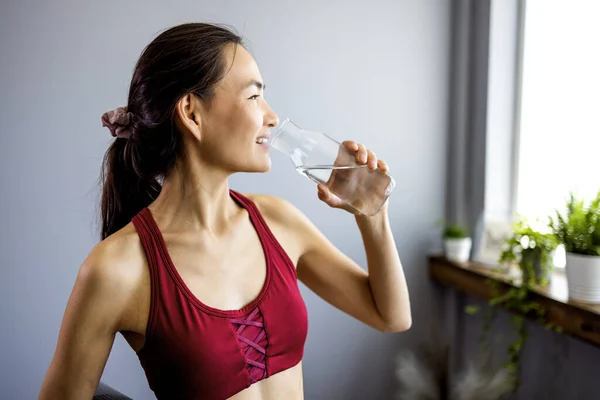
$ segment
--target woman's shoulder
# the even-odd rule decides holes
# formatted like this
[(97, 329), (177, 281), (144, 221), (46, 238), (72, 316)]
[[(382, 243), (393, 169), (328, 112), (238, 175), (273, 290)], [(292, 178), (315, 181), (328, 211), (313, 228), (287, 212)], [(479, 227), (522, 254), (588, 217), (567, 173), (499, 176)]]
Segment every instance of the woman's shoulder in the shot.
[(145, 260), (140, 242), (132, 227), (127, 226), (94, 246), (79, 268), (73, 292), (77, 293), (77, 302), (81, 304), (93, 304), (99, 318), (103, 318), (117, 330), (127, 330), (131, 324), (130, 311), (134, 307), (135, 298), (134, 294), (139, 293), (149, 279), (145, 270)]
[(145, 259), (141, 243), (136, 231), (131, 223), (100, 242), (94, 246), (80, 267), (80, 274), (87, 274), (91, 284), (97, 285), (101, 287), (107, 286), (111, 288), (115, 291), (123, 291), (127, 292), (138, 284), (144, 274), (145, 268)]
[(132, 223), (129, 224), (106, 238), (97, 244), (90, 252), (88, 259), (96, 264), (107, 265), (112, 265), (129, 264), (137, 258), (142, 250), (142, 245), (136, 230)]
[(304, 219), (306, 218), (300, 210), (289, 201), (282, 198), (267, 194), (251, 193), (243, 193), (243, 195), (252, 201), (256, 205), (263, 217), (285, 224), (292, 222), (297, 222), (298, 219)]
[(311, 241), (315, 235), (320, 235), (320, 232), (314, 223), (298, 208), (289, 201), (275, 196), (263, 194), (243, 194), (253, 201), (269, 225), (275, 225), (281, 227), (281, 230), (288, 232), (294, 237), (294, 240), (307, 241)]

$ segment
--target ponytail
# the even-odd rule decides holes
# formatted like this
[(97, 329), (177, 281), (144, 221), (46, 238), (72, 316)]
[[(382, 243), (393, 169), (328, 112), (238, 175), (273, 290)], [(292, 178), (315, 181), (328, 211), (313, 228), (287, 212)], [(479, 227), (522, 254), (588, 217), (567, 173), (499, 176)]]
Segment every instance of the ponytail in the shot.
[(101, 206), (102, 222), (101, 238), (104, 239), (127, 225), (136, 214), (155, 200), (160, 192), (162, 186), (155, 178), (147, 179), (142, 178), (136, 171), (131, 159), (132, 155), (127, 147), (132, 144), (126, 139), (116, 139), (109, 148), (104, 156), (102, 172), (102, 202)]

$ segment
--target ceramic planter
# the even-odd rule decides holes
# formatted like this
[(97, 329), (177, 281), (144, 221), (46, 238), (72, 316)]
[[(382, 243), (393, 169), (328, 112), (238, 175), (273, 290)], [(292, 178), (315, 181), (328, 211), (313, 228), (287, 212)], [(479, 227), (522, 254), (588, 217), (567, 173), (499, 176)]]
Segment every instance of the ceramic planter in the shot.
[(590, 303), (600, 303), (600, 256), (589, 256), (570, 253), (566, 253), (566, 272), (568, 285), (569, 297), (573, 300)]
[(469, 261), (470, 257), (471, 249), (472, 245), (472, 241), (470, 237), (462, 238), (455, 239), (445, 238), (445, 255), (448, 260), (459, 262), (465, 262)]

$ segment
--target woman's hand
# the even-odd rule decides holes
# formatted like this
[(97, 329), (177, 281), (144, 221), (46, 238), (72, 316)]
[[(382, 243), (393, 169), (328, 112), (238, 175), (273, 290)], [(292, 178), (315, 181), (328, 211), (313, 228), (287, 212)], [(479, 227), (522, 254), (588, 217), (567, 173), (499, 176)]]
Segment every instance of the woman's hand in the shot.
[[(333, 208), (339, 208), (347, 211), (355, 215), (361, 215), (358, 211), (331, 192), (330, 187), (336, 192), (336, 186), (343, 190), (351, 190), (362, 184), (362, 180), (367, 179), (369, 175), (362, 173), (356, 169), (337, 169), (332, 171), (331, 176), (327, 184), (318, 184), (318, 198)], [(389, 169), (387, 163), (383, 160), (378, 160), (374, 152), (365, 148), (365, 146), (354, 141), (344, 141), (341, 145), (350, 152), (355, 153), (355, 161), (360, 166), (365, 165), (370, 170), (385, 174)], [(343, 154), (343, 149), (340, 149), (340, 154), (334, 165), (347, 165), (348, 163), (340, 160), (348, 159), (348, 154)], [(386, 202), (383, 208), (387, 208), (387, 202)]]

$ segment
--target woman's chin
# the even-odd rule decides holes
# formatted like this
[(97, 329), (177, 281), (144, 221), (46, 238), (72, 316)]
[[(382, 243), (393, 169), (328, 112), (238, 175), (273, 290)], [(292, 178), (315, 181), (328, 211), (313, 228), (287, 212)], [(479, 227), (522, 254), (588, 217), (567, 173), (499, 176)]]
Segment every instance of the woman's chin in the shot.
[(271, 159), (267, 154), (267, 156), (265, 159), (261, 160), (260, 170), (257, 172), (266, 172), (270, 171), (272, 164)]
[(268, 159), (267, 160), (260, 162), (258, 162), (253, 165), (249, 166), (242, 171), (240, 172), (255, 173), (265, 173), (270, 171), (271, 169), (271, 161), (272, 160)]
[(255, 172), (264, 173), (269, 172), (271, 169), (271, 164), (270, 159), (268, 163), (268, 164), (262, 166), (262, 168), (260, 168)]

